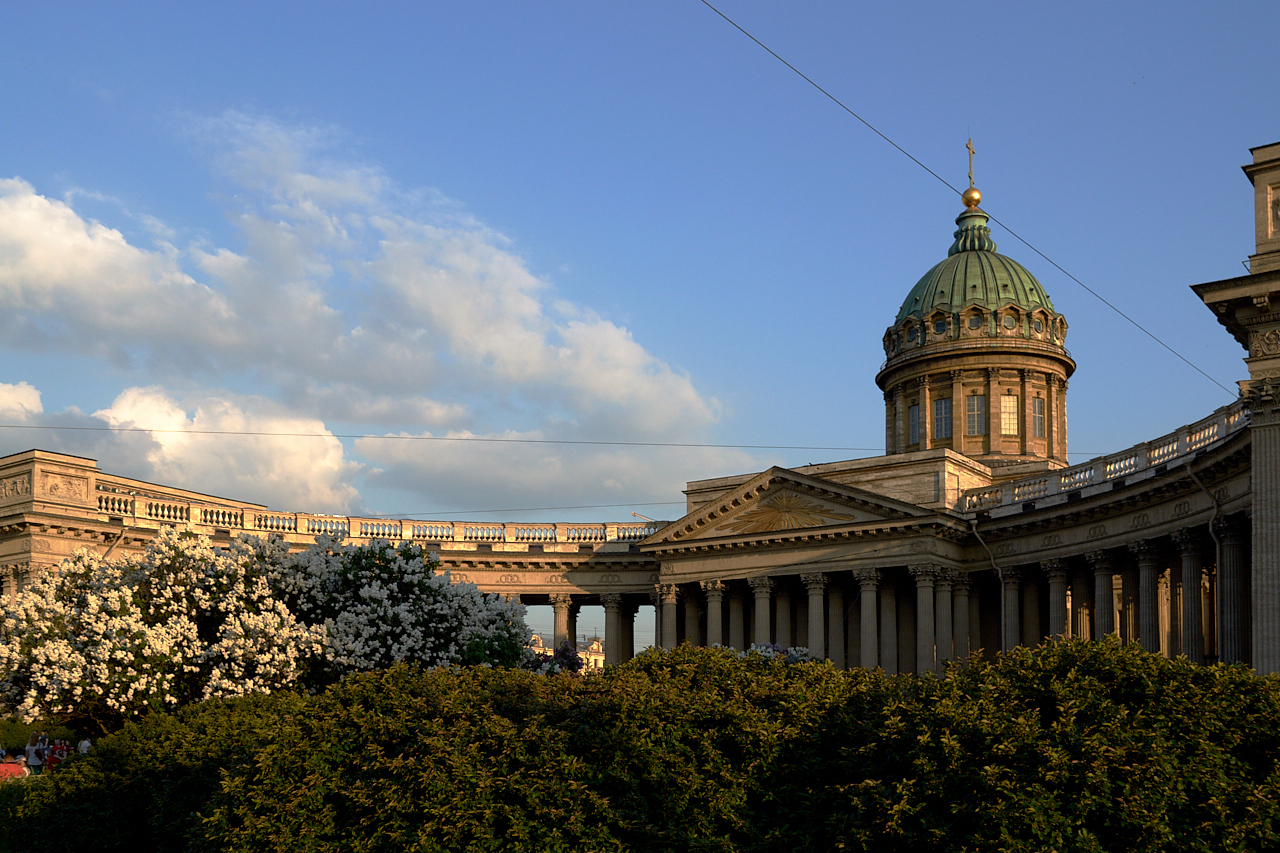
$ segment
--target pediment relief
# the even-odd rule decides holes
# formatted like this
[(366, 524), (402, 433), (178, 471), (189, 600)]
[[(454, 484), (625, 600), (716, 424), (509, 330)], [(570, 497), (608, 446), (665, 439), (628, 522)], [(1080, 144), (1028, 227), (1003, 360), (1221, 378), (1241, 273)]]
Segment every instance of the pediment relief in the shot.
[(872, 522), (895, 522), (930, 514), (925, 510), (855, 488), (784, 469), (773, 468), (652, 535), (644, 544), (653, 545), (697, 540), (759, 535)]
[(768, 495), (751, 507), (713, 527), (713, 531), (737, 534), (746, 533), (758, 533), (807, 528), (874, 519), (869, 513), (856, 513), (845, 507), (839, 507), (791, 491), (785, 490)]

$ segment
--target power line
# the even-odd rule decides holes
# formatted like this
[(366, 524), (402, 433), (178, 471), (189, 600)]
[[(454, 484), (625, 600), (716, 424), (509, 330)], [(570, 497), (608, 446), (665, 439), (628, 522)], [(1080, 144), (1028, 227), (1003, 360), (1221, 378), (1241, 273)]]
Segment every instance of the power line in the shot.
[[(846, 105), (839, 99), (782, 57), (706, 0), (701, 0), (702, 3), (800, 77), (886, 142), (958, 195), (963, 195), (962, 191), (956, 188), (901, 146)], [(1237, 394), (1182, 355), (1154, 334), (1100, 295), (1054, 261), (999, 219), (988, 214), (990, 219), (1003, 227), (1012, 236), (1108, 307), (1186, 364), (1226, 392), (1234, 399)]]
[(28, 430), (168, 434), (271, 437), (358, 439), (400, 441), (469, 442), (597, 446), (769, 450), (839, 451), (864, 453), (882, 453), (884, 448), (866, 448), (831, 446), (792, 446), (772, 445), (588, 440), (574, 440), (463, 436), (395, 435), (222, 430), (187, 429), (152, 429), (141, 427), (110, 427), (9, 424), (0, 424), (0, 429), (24, 429)]

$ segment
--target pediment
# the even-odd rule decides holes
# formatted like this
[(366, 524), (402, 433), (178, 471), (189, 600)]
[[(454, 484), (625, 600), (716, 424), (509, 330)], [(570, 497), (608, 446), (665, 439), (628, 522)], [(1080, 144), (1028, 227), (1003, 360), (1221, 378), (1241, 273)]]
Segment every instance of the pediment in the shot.
[(768, 470), (654, 533), (641, 544), (652, 545), (707, 539), (754, 537), (785, 532), (903, 520), (931, 515), (929, 511), (860, 489), (777, 467)]

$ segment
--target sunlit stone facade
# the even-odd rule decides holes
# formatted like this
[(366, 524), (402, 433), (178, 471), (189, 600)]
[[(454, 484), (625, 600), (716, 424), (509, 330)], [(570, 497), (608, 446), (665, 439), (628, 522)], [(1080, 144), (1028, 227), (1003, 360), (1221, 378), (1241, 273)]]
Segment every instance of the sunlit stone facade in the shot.
[(1257, 246), (1249, 275), (1192, 288), (1248, 352), (1239, 401), (1147, 442), (1079, 465), (1067, 466), (1066, 390), (1075, 365), (1064, 346), (1067, 325), (1032, 274), (996, 251), (977, 203), (960, 214), (952, 251), (911, 290), (885, 335), (886, 363), (876, 378), (886, 401), (886, 456), (689, 482), (685, 515), (674, 522), (573, 524), (507, 522), (487, 524), (339, 517), (286, 512), (106, 474), (91, 460), (34, 450), (0, 459), (0, 566), (7, 595), (81, 546), (112, 553), (140, 551), (162, 525), (180, 525), (225, 541), (242, 534), (277, 533), (299, 548), (324, 532), (415, 541), (436, 553), (455, 579), (554, 608), (553, 646), (576, 634), (576, 614), (584, 604), (604, 607), (604, 658), (611, 664), (633, 654), (636, 613), (651, 614), (659, 643), (805, 646), (839, 666), (881, 667), (890, 672), (934, 672), (945, 662), (1065, 635), (1094, 639), (1110, 633), (1163, 654), (1251, 663), (1260, 672), (1280, 672), (1280, 323), (1280, 143), (1257, 149), (1245, 170), (1256, 190)]

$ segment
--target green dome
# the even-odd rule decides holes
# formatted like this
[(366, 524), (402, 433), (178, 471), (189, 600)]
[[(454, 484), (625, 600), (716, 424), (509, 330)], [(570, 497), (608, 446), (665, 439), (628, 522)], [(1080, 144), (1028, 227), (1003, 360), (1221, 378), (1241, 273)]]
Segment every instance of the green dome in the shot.
[(1037, 279), (1019, 263), (996, 252), (996, 245), (986, 224), (990, 217), (977, 207), (963, 211), (956, 220), (958, 228), (947, 258), (930, 269), (909, 292), (894, 322), (895, 327), (912, 314), (921, 320), (938, 310), (954, 314), (973, 305), (993, 313), (1011, 304), (1025, 312), (1043, 309), (1056, 315), (1049, 297)]

